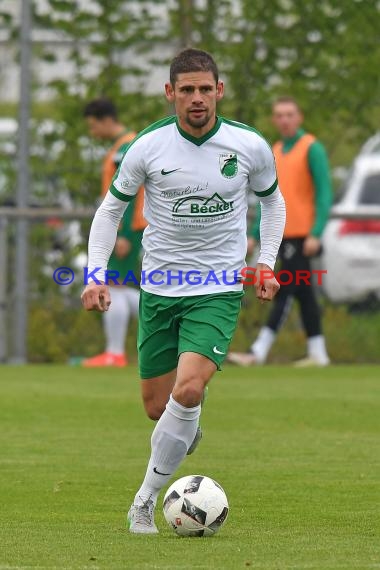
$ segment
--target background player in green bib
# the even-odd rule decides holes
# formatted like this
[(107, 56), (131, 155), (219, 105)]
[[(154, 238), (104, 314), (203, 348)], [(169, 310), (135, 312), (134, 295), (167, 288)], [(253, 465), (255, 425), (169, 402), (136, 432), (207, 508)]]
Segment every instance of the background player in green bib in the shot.
[[(127, 358), (125, 354), (125, 344), (130, 318), (138, 316), (139, 294), (137, 287), (130, 286), (112, 286), (112, 309), (103, 314), (103, 324), (106, 342), (105, 352), (83, 360), (82, 365), (86, 367), (97, 367), (110, 366), (121, 367), (127, 365)], [(112, 143), (103, 160), (102, 169), (102, 188), (101, 197), (105, 196), (129, 143), (135, 138), (136, 134), (126, 129), (124, 125), (119, 121), (117, 110), (113, 102), (106, 98), (98, 98), (89, 102), (84, 109), (84, 114), (90, 134), (94, 137)], [(134, 201), (133, 207), (126, 211), (119, 225), (115, 246), (108, 263), (108, 270), (115, 270), (121, 277), (121, 282), (129, 270), (139, 274), (142, 232), (146, 225), (142, 215), (143, 203), (143, 187), (139, 191), (139, 198)]]
[(149, 417), (158, 421), (151, 437), (151, 453), (145, 477), (128, 513), (129, 528), (132, 533), (156, 533), (154, 510), (159, 492), (176, 470), (197, 439), (202, 397), (207, 384), (225, 358), (236, 324), (243, 292), (238, 276), (244, 266), (247, 245), (246, 230), (247, 197), (250, 190), (259, 197), (262, 206), (261, 229), (261, 251), (257, 268), (261, 275), (256, 284), (256, 296), (262, 300), (271, 300), (280, 286), (269, 271), (273, 269), (283, 233), (285, 218), (284, 202), (278, 187), (273, 155), (267, 142), (252, 127), (216, 116), (216, 103), (223, 97), (224, 87), (218, 76), (217, 66), (210, 55), (200, 50), (186, 49), (173, 59), (170, 69), (170, 82), (165, 85), (167, 100), (175, 105), (176, 115), (157, 122), (140, 133), (129, 147), (107, 195), (94, 217), (89, 242), (89, 274), (93, 281), (87, 285), (82, 295), (83, 306), (88, 310), (106, 311), (110, 303), (108, 287), (102, 283), (107, 262), (115, 240), (119, 220), (141, 184), (145, 187), (144, 215), (148, 223), (143, 237), (145, 278), (141, 285), (138, 349), (144, 406)]

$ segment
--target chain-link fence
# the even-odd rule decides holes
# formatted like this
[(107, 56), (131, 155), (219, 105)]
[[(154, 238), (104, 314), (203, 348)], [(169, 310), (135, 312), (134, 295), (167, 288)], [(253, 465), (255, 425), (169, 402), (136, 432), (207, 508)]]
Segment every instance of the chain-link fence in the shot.
[[(71, 358), (88, 356), (100, 351), (103, 345), (103, 335), (100, 315), (83, 311), (80, 302), (80, 295), (83, 285), (83, 268), (86, 264), (85, 253), (89, 222), (94, 212), (93, 208), (70, 210), (51, 208), (32, 209), (0, 208), (0, 357), (3, 362), (11, 358), (14, 345), (18, 340), (12, 333), (14, 307), (13, 290), (17, 277), (14, 273), (14, 219), (19, 217), (28, 218), (30, 222), (28, 285), (28, 327), (26, 332), (29, 362), (66, 362)], [(376, 279), (369, 289), (364, 277), (365, 268), (347, 265), (335, 287), (344, 289), (347, 279), (354, 279), (360, 282), (351, 299), (343, 298), (341, 302), (332, 302), (326, 294), (326, 286), (317, 286), (329, 354), (333, 362), (380, 363), (380, 258), (374, 254), (367, 262)], [(305, 355), (305, 340), (297, 304), (295, 301), (292, 309), (278, 336), (269, 358), (269, 362), (287, 363)], [(256, 300), (253, 287), (247, 287), (238, 327), (231, 347), (236, 350), (246, 350), (250, 346), (267, 317), (270, 306), (266, 304), (262, 305)], [(349, 219), (356, 223), (353, 228), (360, 229), (359, 222), (374, 219), (369, 213), (335, 218), (343, 224)], [(67, 274), (63, 275), (64, 284), (58, 285), (58, 275), (53, 273), (60, 267), (66, 267), (75, 271), (73, 283), (67, 284)], [(373, 232), (359, 234), (363, 247), (369, 251), (380, 235)], [(127, 347), (131, 361), (136, 360), (135, 329), (133, 324)], [(352, 249), (352, 258), (354, 263), (359, 252)], [(318, 263), (321, 269), (323, 262), (326, 256)], [(375, 230), (375, 224), (366, 227)]]

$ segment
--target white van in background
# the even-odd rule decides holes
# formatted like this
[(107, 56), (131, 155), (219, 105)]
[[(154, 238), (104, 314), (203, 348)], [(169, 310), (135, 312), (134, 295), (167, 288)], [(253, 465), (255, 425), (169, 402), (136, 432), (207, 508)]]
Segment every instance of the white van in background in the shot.
[[(328, 272), (323, 277), (323, 289), (328, 298), (334, 302), (346, 302), (353, 303), (376, 297), (380, 301), (380, 132), (366, 142), (354, 162), (345, 182), (340, 200), (332, 208), (332, 216), (327, 225), (322, 238), (323, 250), (321, 265)], [(334, 214), (340, 217), (334, 218)]]

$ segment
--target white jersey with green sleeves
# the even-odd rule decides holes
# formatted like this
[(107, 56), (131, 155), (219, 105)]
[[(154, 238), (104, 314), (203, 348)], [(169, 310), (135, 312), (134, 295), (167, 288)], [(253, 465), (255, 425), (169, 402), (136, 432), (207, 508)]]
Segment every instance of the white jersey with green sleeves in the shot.
[[(243, 124), (218, 117), (214, 128), (201, 138), (196, 138), (182, 130), (175, 116), (158, 121), (140, 133), (128, 148), (110, 189), (111, 193), (120, 200), (127, 201), (131, 200), (142, 184), (145, 188), (145, 200), (144, 215), (149, 225), (144, 231), (143, 244), (144, 249), (142, 289), (154, 294), (168, 296), (182, 296), (242, 290), (241, 282), (230, 284), (245, 265), (247, 196), (250, 190), (260, 197), (270, 195), (277, 188), (277, 178), (274, 158), (270, 147), (266, 141), (257, 131)], [(202, 284), (192, 285), (195, 276)], [(151, 280), (145, 276), (156, 272)], [(150, 280), (157, 281), (159, 285), (152, 284)]]

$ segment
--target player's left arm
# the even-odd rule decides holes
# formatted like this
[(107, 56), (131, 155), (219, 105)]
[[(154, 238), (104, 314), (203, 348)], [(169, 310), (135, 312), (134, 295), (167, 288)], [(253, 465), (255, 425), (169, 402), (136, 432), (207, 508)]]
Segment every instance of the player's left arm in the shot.
[(283, 236), (286, 215), (285, 210), (285, 202), (278, 186), (277, 176), (274, 157), (271, 149), (266, 141), (262, 139), (258, 150), (254, 153), (255, 161), (250, 173), (250, 186), (259, 199), (261, 207), (260, 234), (260, 254), (258, 259), (256, 277), (256, 297), (263, 301), (271, 301), (280, 287), (274, 275), (273, 271), (279, 249)]
[(247, 237), (247, 255), (252, 255), (254, 250), (256, 246), (260, 240), (260, 234), (261, 212), (261, 208), (259, 200), (255, 206), (255, 213), (254, 220)]
[(314, 223), (309, 236), (307, 236), (304, 242), (303, 251), (304, 255), (309, 256), (315, 255), (320, 251), (321, 243), (320, 239), (329, 217), (329, 213), (332, 202), (332, 188), (329, 164), (327, 154), (324, 147), (319, 141), (315, 141), (310, 147), (308, 153), (308, 164), (312, 176), (314, 188), (314, 198), (315, 216)]

